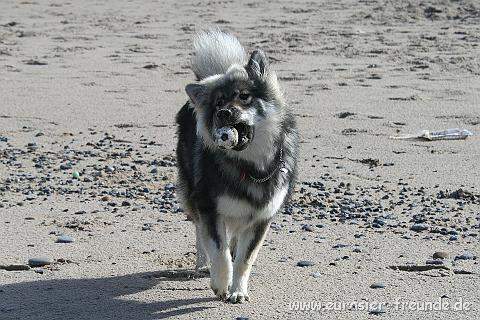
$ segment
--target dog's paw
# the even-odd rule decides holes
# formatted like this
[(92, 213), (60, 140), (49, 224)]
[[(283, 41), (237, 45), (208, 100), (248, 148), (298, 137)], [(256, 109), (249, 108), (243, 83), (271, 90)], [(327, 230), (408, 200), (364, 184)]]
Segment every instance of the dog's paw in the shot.
[(248, 293), (239, 291), (235, 291), (231, 293), (228, 299), (229, 302), (234, 303), (242, 303), (246, 301), (249, 301), (249, 298)]
[(216, 287), (212, 284), (211, 283), (211, 288), (214, 293), (220, 300), (225, 301), (230, 297), (229, 291), (229, 287), (225, 287), (221, 288)]

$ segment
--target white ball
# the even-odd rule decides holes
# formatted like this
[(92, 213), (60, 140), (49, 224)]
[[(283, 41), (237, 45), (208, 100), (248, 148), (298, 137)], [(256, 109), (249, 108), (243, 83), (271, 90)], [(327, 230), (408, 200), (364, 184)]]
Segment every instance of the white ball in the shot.
[(234, 148), (238, 143), (238, 132), (235, 128), (229, 127), (223, 127), (217, 129), (214, 136), (215, 143), (221, 148), (228, 149)]

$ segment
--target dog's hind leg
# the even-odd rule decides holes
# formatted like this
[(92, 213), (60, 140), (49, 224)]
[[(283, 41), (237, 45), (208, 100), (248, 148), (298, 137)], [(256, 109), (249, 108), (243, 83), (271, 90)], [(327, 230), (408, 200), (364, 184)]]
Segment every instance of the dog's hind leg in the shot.
[(198, 223), (195, 223), (196, 235), (196, 268), (195, 266), (196, 271), (208, 271), (208, 260), (204, 249), (203, 246), (201, 238), (201, 231), (200, 227)]
[(231, 303), (241, 303), (249, 300), (248, 291), (248, 281), (253, 263), (255, 262), (258, 252), (264, 239), (270, 224), (270, 219), (261, 221), (246, 229), (238, 235), (235, 259), (233, 265), (233, 277), (232, 286), (229, 299)]
[(201, 245), (204, 248), (211, 266), (210, 269), (211, 287), (217, 297), (223, 300), (229, 298), (229, 290), (232, 279), (232, 261), (227, 239), (227, 233), (223, 219), (216, 215), (214, 216), (204, 216), (200, 217), (199, 222)]

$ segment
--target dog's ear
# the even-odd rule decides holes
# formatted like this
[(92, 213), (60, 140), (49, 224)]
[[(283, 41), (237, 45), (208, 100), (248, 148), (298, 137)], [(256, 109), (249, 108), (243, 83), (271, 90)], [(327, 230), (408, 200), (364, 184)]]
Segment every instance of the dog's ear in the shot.
[(185, 88), (185, 90), (190, 99), (195, 105), (199, 106), (205, 101), (207, 94), (207, 89), (204, 85), (196, 83), (191, 83), (193, 84), (188, 84)]
[(254, 78), (263, 79), (264, 79), (267, 74), (268, 74), (269, 66), (269, 62), (267, 57), (263, 51), (261, 50), (255, 50), (251, 55), (251, 56), (247, 65), (246, 69), (250, 77)]

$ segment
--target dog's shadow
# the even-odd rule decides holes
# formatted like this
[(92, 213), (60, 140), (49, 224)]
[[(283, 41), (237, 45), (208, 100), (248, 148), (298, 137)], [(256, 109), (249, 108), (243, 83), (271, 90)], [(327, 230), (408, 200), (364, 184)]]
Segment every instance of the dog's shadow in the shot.
[(117, 320), (128, 319), (162, 319), (195, 312), (210, 308), (202, 304), (215, 300), (211, 298), (171, 299), (153, 302), (144, 302), (125, 298), (125, 296), (147, 290), (164, 281), (188, 281), (203, 275), (192, 271), (182, 270), (172, 271), (148, 272), (101, 278), (83, 279), (62, 279), (44, 280), (0, 285), (0, 319), (73, 319), (77, 320), (90, 319), (113, 319)]

